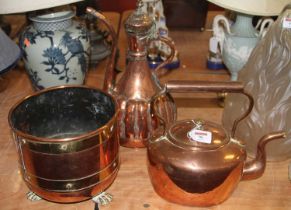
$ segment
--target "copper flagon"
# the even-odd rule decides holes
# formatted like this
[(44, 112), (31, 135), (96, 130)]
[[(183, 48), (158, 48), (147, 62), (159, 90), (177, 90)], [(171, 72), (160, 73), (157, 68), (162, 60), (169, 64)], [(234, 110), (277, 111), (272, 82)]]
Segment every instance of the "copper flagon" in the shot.
[(164, 42), (171, 50), (171, 53), (166, 60), (153, 70), (150, 69), (147, 59), (148, 48), (154, 25), (153, 21), (147, 14), (142, 11), (142, 1), (138, 1), (137, 9), (127, 18), (124, 24), (128, 39), (127, 64), (126, 69), (118, 82), (116, 82), (116, 73), (114, 69), (117, 43), (116, 34), (111, 24), (106, 20), (104, 16), (90, 8), (87, 11), (105, 23), (109, 29), (112, 39), (112, 52), (110, 60), (105, 73), (104, 90), (110, 93), (116, 98), (120, 111), (118, 117), (118, 126), (120, 141), (120, 145), (127, 147), (145, 147), (147, 141), (157, 126), (156, 119), (151, 116), (150, 104), (153, 97), (158, 95), (160, 99), (157, 105), (163, 118), (170, 122), (174, 121), (176, 117), (176, 108), (172, 97), (168, 94), (164, 85), (160, 83), (156, 73), (160, 68), (173, 60), (175, 52), (172, 42), (165, 38), (158, 38), (154, 41)]

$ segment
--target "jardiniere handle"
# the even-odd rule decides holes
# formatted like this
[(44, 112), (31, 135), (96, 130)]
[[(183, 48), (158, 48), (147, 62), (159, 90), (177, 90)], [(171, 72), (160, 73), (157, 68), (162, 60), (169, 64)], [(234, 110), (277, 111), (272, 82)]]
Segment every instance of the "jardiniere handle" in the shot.
[(235, 133), (238, 123), (248, 116), (252, 109), (254, 105), (254, 100), (252, 96), (244, 90), (244, 85), (240, 82), (223, 82), (201, 81), (185, 81), (182, 80), (178, 81), (170, 81), (165, 85), (167, 89), (168, 92), (173, 93), (179, 93), (200, 92), (206, 92), (227, 93), (239, 93), (244, 95), (248, 98), (249, 102), (249, 106), (245, 113), (242, 114), (239, 118), (234, 121), (233, 126), (231, 132), (231, 137), (234, 137)]

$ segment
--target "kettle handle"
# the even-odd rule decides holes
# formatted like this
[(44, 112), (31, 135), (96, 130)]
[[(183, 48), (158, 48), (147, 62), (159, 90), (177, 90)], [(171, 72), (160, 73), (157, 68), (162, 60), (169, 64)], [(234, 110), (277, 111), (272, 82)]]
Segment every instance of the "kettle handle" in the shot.
[(227, 93), (239, 93), (244, 95), (248, 98), (249, 102), (249, 104), (248, 108), (245, 113), (244, 113), (238, 118), (234, 121), (233, 126), (231, 130), (231, 137), (235, 137), (235, 133), (238, 123), (240, 122), (248, 116), (252, 110), (252, 109), (254, 105), (254, 100), (252, 96), (244, 90), (244, 85), (240, 82), (224, 82), (202, 81), (174, 81), (174, 80), (166, 83), (166, 89), (171, 93), (186, 93), (193, 92), (191, 93), (198, 92), (206, 92)]
[(114, 68), (115, 66), (116, 61), (117, 45), (117, 35), (113, 27), (113, 26), (107, 19), (104, 15), (90, 7), (87, 7), (86, 10), (87, 13), (95, 17), (103, 23), (105, 24), (105, 25), (108, 29), (112, 40), (111, 49), (111, 54), (109, 62), (107, 63), (104, 80), (103, 90), (107, 92), (109, 92), (114, 88), (116, 77), (116, 73)]
[(162, 36), (159, 37), (159, 38), (151, 40), (152, 41), (160, 41), (166, 44), (170, 49), (170, 54), (165, 61), (164, 61), (155, 68), (154, 71), (157, 72), (166, 65), (173, 61), (174, 58), (176, 53), (176, 50), (174, 45), (170, 39)]

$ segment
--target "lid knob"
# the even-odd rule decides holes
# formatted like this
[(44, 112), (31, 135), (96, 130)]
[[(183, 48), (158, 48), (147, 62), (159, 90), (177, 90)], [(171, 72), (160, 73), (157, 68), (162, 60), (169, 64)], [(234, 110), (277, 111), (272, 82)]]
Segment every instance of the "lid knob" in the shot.
[(147, 36), (151, 33), (154, 22), (152, 18), (149, 15), (142, 11), (143, 3), (143, 1), (142, 0), (138, 0), (137, 3), (137, 7), (135, 11), (130, 15), (129, 16), (125, 22), (124, 26), (127, 33), (132, 35), (135, 36)]

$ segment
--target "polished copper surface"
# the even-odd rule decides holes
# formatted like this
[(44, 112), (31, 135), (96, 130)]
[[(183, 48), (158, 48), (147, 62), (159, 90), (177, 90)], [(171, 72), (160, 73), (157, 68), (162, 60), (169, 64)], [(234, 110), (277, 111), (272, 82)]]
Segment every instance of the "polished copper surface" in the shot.
[(230, 82), (219, 82), (201, 81), (197, 81), (177, 80), (172, 80), (166, 83), (166, 85), (168, 90), (171, 92), (179, 93), (180, 92), (189, 92), (187, 91), (196, 92), (230, 92), (234, 93), (235, 92), (241, 92), (245, 89), (242, 83), (229, 81)]
[(55, 192), (57, 191), (48, 191), (47, 189), (39, 188), (40, 187), (30, 185), (30, 183), (26, 183), (29, 188), (35, 193), (39, 195), (47, 200), (52, 201), (59, 203), (73, 203), (83, 201), (90, 199), (95, 196), (107, 189), (114, 181), (117, 175), (118, 170), (114, 170), (111, 174), (107, 176), (107, 179), (104, 179), (96, 185), (81, 189), (73, 191)]
[[(118, 112), (116, 101), (108, 94), (100, 90), (84, 86), (64, 86), (60, 87), (52, 88), (37, 92), (32, 95), (26, 97), (14, 105), (9, 112), (9, 123), (12, 130), (17, 149), (19, 162), (19, 168), (26, 185), (34, 192), (41, 197), (48, 200), (61, 203), (76, 202), (92, 198), (110, 186), (117, 174), (120, 165), (119, 156), (119, 144), (116, 123)], [(36, 98), (36, 102), (42, 104), (45, 96), (56, 91), (64, 91), (65, 94), (70, 95), (70, 89), (92, 93), (92, 96), (97, 97), (99, 93), (114, 104), (113, 116), (107, 123), (96, 129), (88, 132), (68, 136), (66, 133), (63, 138), (59, 137), (59, 133), (55, 136), (39, 136), (29, 132), (31, 129), (26, 130), (28, 126), (32, 126), (27, 121), (26, 125), (17, 125), (20, 121), (16, 119), (20, 109), (26, 101)], [(89, 101), (90, 97), (77, 98), (90, 106), (81, 109), (82, 111), (93, 107), (97, 109), (95, 105), (96, 100), (90, 105)], [(51, 111), (52, 118), (49, 116), (44, 116), (44, 124), (49, 120), (60, 114), (56, 111)], [(23, 111), (32, 116), (31, 120), (35, 120), (34, 112), (28, 109)], [(84, 112), (76, 113), (69, 111), (67, 112), (73, 114), (73, 118), (79, 114), (79, 119)], [(56, 110), (61, 107), (60, 103), (56, 102), (55, 107)], [(74, 105), (69, 104), (64, 108), (68, 110)], [(97, 103), (101, 103), (102, 100), (97, 99)], [(62, 122), (56, 121), (56, 124), (63, 124)], [(97, 113), (103, 110), (93, 110)], [(79, 129), (77, 126), (72, 132)], [(68, 97), (74, 98), (74, 94)], [(70, 124), (70, 122), (65, 122), (65, 124)], [(79, 127), (84, 126), (79, 123)], [(61, 101), (61, 98), (55, 101)], [(89, 109), (88, 114), (92, 112)], [(54, 130), (58, 130), (57, 126)]]
[(138, 59), (129, 59), (126, 71), (116, 85), (112, 93), (115, 97), (120, 107), (120, 111), (118, 119), (119, 125), (120, 142), (122, 146), (131, 147), (145, 147), (147, 139), (151, 136), (152, 132), (156, 127), (155, 119), (151, 115), (151, 101), (153, 96), (160, 97), (157, 105), (161, 111), (163, 117), (172, 122), (175, 120), (176, 114), (176, 108), (172, 98), (165, 90), (162, 84), (160, 84), (154, 72), (149, 69), (145, 54), (144, 58), (138, 57)]
[[(171, 202), (192, 206), (210, 206), (218, 204), (224, 201), (229, 197), (236, 187), (240, 180), (244, 180), (258, 178), (263, 174), (266, 162), (265, 151), (265, 145), (272, 140), (282, 138), (285, 136), (284, 132), (278, 132), (262, 137), (258, 146), (256, 159), (246, 162), (246, 153), (243, 141), (235, 139), (235, 137), (227, 133), (224, 128), (219, 125), (204, 120), (198, 119), (179, 121), (172, 124), (167, 123), (159, 114), (156, 109), (154, 113), (162, 125), (167, 124), (160, 127), (166, 130), (159, 129), (149, 141), (147, 152), (148, 160), (148, 170), (152, 184), (156, 192), (162, 197)], [(209, 91), (216, 92), (233, 92), (242, 93), (252, 99), (250, 95), (244, 92), (244, 89), (241, 83), (235, 82), (228, 83), (222, 82), (193, 82), (171, 82), (166, 86), (170, 92), (182, 92), (186, 91), (199, 92)], [(188, 135), (194, 129), (209, 132), (212, 134), (210, 143), (205, 143), (198, 142)], [(252, 107), (252, 100), (250, 100), (250, 107)], [(243, 119), (241, 116), (238, 122)], [(197, 127), (198, 121), (200, 128)]]
[(278, 132), (274, 133), (268, 134), (262, 137), (258, 142), (256, 155), (254, 159), (246, 163), (243, 169), (243, 175), (242, 179), (245, 180), (255, 179), (261, 177), (265, 169), (266, 165), (266, 151), (265, 153), (266, 144), (271, 141), (274, 140), (282, 138), (286, 138), (286, 133), (284, 132)]
[(141, 3), (139, 0), (137, 9), (128, 17), (124, 24), (128, 39), (127, 64), (126, 69), (119, 81), (115, 84), (116, 76), (114, 70), (114, 61), (116, 49), (116, 35), (110, 24), (106, 21), (104, 16), (91, 9), (87, 11), (105, 23), (108, 27), (113, 40), (112, 46), (114, 46), (113, 52), (108, 66), (107, 66), (104, 85), (105, 89), (115, 97), (118, 103), (120, 110), (118, 117), (118, 128), (121, 145), (127, 147), (145, 147), (148, 139), (157, 127), (156, 119), (151, 114), (151, 101), (154, 96), (160, 99), (156, 104), (161, 114), (167, 121), (172, 122), (176, 119), (176, 108), (173, 99), (166, 91), (165, 87), (159, 81), (155, 72), (173, 60), (175, 52), (174, 46), (172, 42), (166, 38), (159, 38), (155, 41), (163, 42), (170, 47), (171, 53), (167, 59), (163, 62), (154, 70), (150, 70), (147, 59), (147, 50), (154, 24), (152, 19), (146, 13), (142, 12)]
[(148, 151), (148, 169), (151, 181), (156, 192), (162, 197), (172, 202), (185, 205), (198, 206), (208, 206), (220, 203), (226, 199), (232, 192), (240, 179), (243, 165), (246, 155), (242, 147), (237, 144), (228, 144), (221, 148), (213, 150), (200, 151), (200, 152), (188, 148), (184, 148), (173, 144), (173, 143), (166, 139), (149, 142)]

